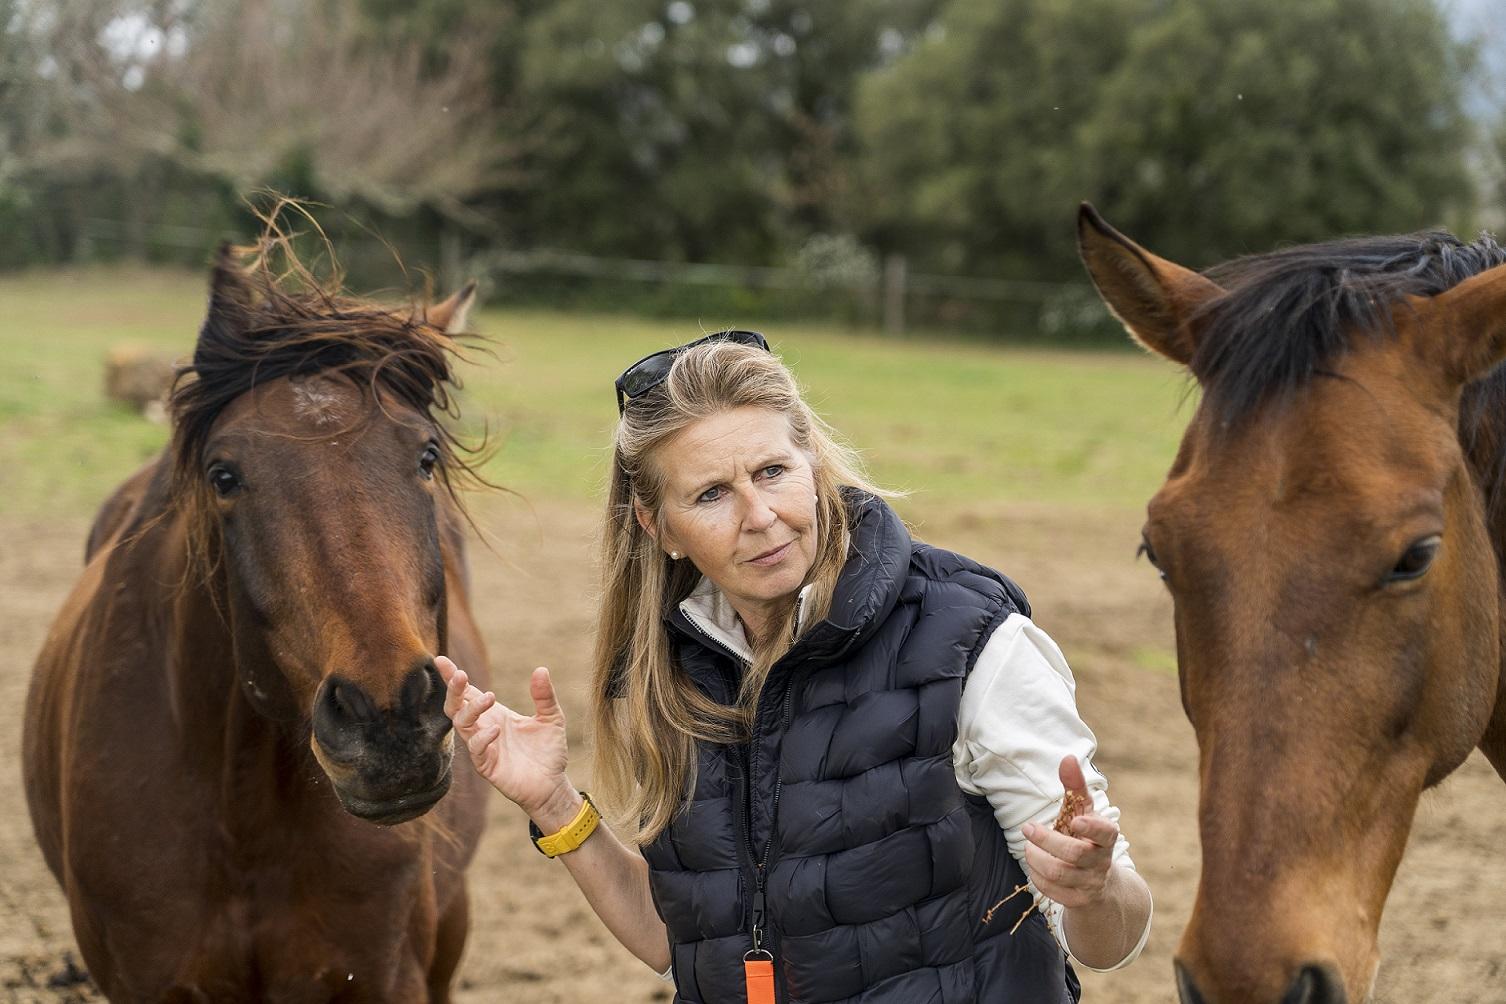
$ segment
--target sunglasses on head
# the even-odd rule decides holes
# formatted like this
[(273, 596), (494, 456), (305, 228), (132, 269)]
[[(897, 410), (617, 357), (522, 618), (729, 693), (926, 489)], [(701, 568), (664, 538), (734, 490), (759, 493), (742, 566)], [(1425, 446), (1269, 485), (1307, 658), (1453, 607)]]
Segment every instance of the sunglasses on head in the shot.
[(724, 341), (755, 347), (767, 351), (769, 347), (766, 338), (759, 332), (746, 330), (728, 330), (714, 333), (677, 347), (658, 351), (642, 358), (627, 368), (614, 382), (620, 415), (624, 413), (627, 401), (640, 396), (663, 383), (667, 377), (677, 355), (688, 349), (705, 344)]

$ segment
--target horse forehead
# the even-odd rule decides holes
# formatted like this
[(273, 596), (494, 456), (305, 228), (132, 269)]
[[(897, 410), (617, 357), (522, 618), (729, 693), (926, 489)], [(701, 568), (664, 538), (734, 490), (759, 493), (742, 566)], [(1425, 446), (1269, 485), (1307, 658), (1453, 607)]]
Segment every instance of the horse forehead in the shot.
[(326, 375), (313, 375), (275, 381), (253, 391), (259, 411), (265, 415), (287, 416), (302, 428), (333, 429), (348, 424), (366, 410), (362, 392), (350, 380)]
[(1216, 432), (1207, 422), (1187, 433), (1196, 440), (1183, 469), (1183, 497), (1219, 497), (1223, 503), (1278, 508), (1310, 498), (1339, 497), (1354, 501), (1370, 498), (1381, 504), (1398, 492), (1414, 488), (1441, 488), (1445, 477), (1461, 459), (1454, 428), (1406, 392), (1402, 382), (1383, 369), (1356, 369), (1336, 377), (1317, 377), (1290, 400), (1273, 402), (1233, 432)]
[(290, 380), (286, 382), (287, 392), (290, 398), (290, 407), (294, 416), (317, 427), (334, 426), (348, 422), (353, 415), (359, 394), (348, 382), (334, 380), (326, 377), (317, 376), (303, 380)]
[(304, 436), (337, 433), (383, 415), (393, 418), (400, 424), (421, 428), (423, 423), (409, 408), (381, 393), (380, 408), (370, 400), (370, 392), (344, 376), (316, 374), (311, 376), (282, 378), (257, 385), (227, 405), (219, 420), (220, 429), (232, 426), (252, 431)]

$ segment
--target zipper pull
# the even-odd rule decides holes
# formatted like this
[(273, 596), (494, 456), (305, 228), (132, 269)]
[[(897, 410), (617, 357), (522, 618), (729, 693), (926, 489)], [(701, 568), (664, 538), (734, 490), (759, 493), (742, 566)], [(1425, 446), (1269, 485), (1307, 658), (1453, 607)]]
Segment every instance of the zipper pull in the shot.
[(765, 878), (763, 869), (760, 865), (756, 873), (756, 885), (752, 909), (752, 934), (753, 948), (755, 952), (763, 951), (763, 932), (766, 909), (764, 886)]
[(776, 1004), (776, 995), (774, 985), (774, 960), (772, 954), (763, 947), (763, 928), (766, 909), (764, 888), (765, 876), (763, 867), (759, 865), (756, 872), (756, 885), (752, 907), (752, 950), (744, 955), (746, 993), (748, 1004)]

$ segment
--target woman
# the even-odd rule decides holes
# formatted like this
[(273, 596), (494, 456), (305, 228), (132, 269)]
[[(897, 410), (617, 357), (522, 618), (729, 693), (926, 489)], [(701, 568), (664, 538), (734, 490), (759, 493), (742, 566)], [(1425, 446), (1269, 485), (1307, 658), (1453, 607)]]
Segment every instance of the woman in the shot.
[[(1102, 776), (1090, 767), (1095, 740), (1074, 709), (1072, 676), (1055, 644), (1030, 622), (1026, 598), (1010, 580), (961, 556), (914, 541), (802, 399), (791, 375), (756, 332), (724, 332), (639, 360), (617, 380), (619, 411), (604, 537), (604, 587), (592, 689), (598, 790), (623, 822), (619, 834), (598, 824), (595, 806), (568, 781), (565, 724), (546, 668), (532, 674), (533, 717), (516, 714), (467, 683), (465, 673), (443, 658), (448, 712), (481, 774), (529, 814), (540, 849), (561, 859), (613, 936), (677, 987), (677, 1002), (915, 1002), (1076, 1001), (1079, 989), (1064, 952), (1093, 969), (1114, 969), (1137, 956), (1150, 929), (1151, 896), (1130, 862)], [(1068, 788), (1091, 800), (1092, 809), (1058, 833), (1052, 826)], [(1025, 915), (1027, 877), (1041, 912)]]

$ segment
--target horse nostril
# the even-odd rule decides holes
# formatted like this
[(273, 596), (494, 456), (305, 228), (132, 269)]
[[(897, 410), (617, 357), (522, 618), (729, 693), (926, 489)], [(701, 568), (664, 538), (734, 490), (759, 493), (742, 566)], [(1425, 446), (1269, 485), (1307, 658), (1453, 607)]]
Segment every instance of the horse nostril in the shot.
[(1195, 986), (1190, 975), (1180, 961), (1174, 961), (1174, 967), (1179, 997), (1181, 1004), (1206, 1004), (1205, 999)]
[(417, 714), (427, 709), (437, 695), (439, 706), (443, 706), (443, 683), (431, 659), (424, 659), (405, 676), (399, 694), (399, 706), (403, 712), (409, 715)]
[(316, 708), (315, 719), (316, 727), (322, 724), (327, 729), (337, 730), (377, 721), (378, 710), (373, 700), (359, 685), (333, 676), (325, 684)]
[(1289, 990), (1283, 998), (1281, 1004), (1347, 1004), (1347, 995), (1342, 983), (1329, 965), (1308, 964), (1301, 969)]
[(426, 658), (407, 675), (400, 692), (400, 706), (404, 719), (426, 729), (437, 729), (441, 736), (450, 728), (450, 719), (444, 712), (445, 689), (444, 684), (432, 660)]

